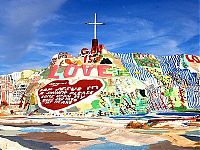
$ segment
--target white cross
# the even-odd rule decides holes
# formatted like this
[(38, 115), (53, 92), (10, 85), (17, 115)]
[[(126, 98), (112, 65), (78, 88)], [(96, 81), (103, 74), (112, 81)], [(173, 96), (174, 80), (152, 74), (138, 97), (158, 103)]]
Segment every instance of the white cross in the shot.
[(93, 23), (84, 23), (90, 25), (94, 25), (94, 39), (97, 39), (97, 25), (105, 25), (105, 23), (98, 23), (97, 20), (97, 16), (95, 12), (94, 21)]

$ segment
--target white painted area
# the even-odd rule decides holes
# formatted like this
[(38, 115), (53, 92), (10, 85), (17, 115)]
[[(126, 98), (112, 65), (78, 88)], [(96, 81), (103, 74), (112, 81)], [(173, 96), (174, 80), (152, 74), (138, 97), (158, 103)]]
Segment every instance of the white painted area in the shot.
[(6, 126), (0, 125), (0, 130), (8, 130), (17, 131), (22, 129), (19, 127)]
[(3, 150), (31, 150), (31, 149), (26, 148), (19, 144), (19, 143), (11, 141), (7, 139), (3, 138), (0, 137), (0, 148)]

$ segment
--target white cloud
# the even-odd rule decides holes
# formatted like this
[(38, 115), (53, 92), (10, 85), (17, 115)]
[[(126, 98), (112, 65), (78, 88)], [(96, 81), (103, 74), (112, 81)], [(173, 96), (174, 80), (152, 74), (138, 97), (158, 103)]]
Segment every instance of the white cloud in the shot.
[(18, 64), (1, 64), (2, 71), (1, 69), (0, 72), (1, 75), (10, 73), (15, 72), (26, 70), (31, 69), (37, 69), (46, 68), (49, 64), (49, 58), (45, 58), (47, 59), (42, 59), (39, 61), (33, 61), (25, 62)]
[(24, 0), (17, 0), (15, 1), (9, 1), (5, 2), (3, 6), (1, 6), (0, 19), (0, 21), (3, 27), (2, 28), (2, 37), (0, 41), (0, 52), (4, 54), (6, 59), (12, 60), (13, 61), (17, 58), (23, 56), (23, 55), (28, 49), (30, 45), (34, 42), (35, 36), (35, 34), (40, 26), (44, 23), (51, 19), (59, 18), (58, 17), (55, 13), (65, 1), (66, 0), (53, 0), (49, 1), (31, 0), (28, 1)]
[[(137, 51), (146, 52), (142, 49), (146, 49), (148, 53), (159, 55), (165, 55), (185, 53), (186, 51), (181, 50), (179, 47), (180, 44), (188, 40), (194, 36), (198, 34), (198, 28), (199, 30), (198, 24), (193, 18), (183, 17), (179, 19), (177, 17), (177, 23), (172, 26), (162, 26), (158, 27), (159, 23), (155, 22), (142, 18), (137, 17), (133, 18), (127, 17), (105, 17), (102, 19), (112, 27), (108, 27), (107, 31), (105, 32), (110, 39), (110, 40), (105, 43), (106, 47), (110, 50), (117, 52), (120, 48), (129, 46), (132, 50), (136, 47), (142, 48)], [(123, 50), (126, 52), (126, 49)]]
[(52, 42), (38, 42), (34, 44), (37, 45), (44, 46), (53, 47), (62, 47), (66, 45)]
[(74, 44), (65, 44), (55, 43), (51, 41), (47, 42), (36, 42), (38, 41), (34, 42), (29, 46), (28, 51), (32, 53), (37, 53), (39, 54), (50, 58), (57, 53), (62, 52), (67, 52), (75, 57), (78, 56), (78, 55), (82, 48), (91, 48), (91, 43), (89, 42), (79, 41), (75, 41)]

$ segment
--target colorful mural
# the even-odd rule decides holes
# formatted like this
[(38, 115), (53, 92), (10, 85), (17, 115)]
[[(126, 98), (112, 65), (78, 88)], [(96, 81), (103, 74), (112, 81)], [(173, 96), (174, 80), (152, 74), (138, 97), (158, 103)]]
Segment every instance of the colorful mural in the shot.
[[(54, 55), (48, 67), (40, 70), (22, 71), (20, 76), (11, 83), (9, 82), (12, 87), (9, 92), (16, 96), (16, 92), (18, 97), (14, 100), (20, 110), (30, 115), (37, 113), (56, 113), (64, 115), (80, 115), (103, 116), (110, 116), (143, 113), (170, 111), (177, 111), (200, 110), (200, 88), (199, 84), (200, 72), (200, 57), (192, 55), (155, 56), (150, 54), (128, 53), (129, 54), (114, 53), (108, 52), (102, 44), (89, 50), (83, 47), (78, 57), (74, 57), (66, 52), (62, 52), (58, 54)], [(5, 99), (4, 88), (6, 84), (7, 83), (1, 77), (1, 103), (6, 102), (11, 105), (9, 101)], [(22, 84), (25, 89), (18, 92)]]

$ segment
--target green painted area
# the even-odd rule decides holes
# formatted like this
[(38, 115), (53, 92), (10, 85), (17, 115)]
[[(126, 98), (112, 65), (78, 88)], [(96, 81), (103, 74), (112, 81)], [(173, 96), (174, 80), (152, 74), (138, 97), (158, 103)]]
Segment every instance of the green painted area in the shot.
[(73, 107), (72, 107), (68, 109), (67, 108), (67, 112), (78, 112), (79, 111), (77, 107), (75, 106)]
[(165, 96), (169, 96), (167, 97), (172, 96), (173, 88), (169, 88), (171, 89), (167, 89), (165, 92)]
[(180, 106), (181, 107), (174, 107), (174, 109), (180, 112), (186, 111), (187, 109), (187, 107), (185, 105), (184, 107)]
[(147, 100), (143, 98), (138, 97), (137, 99), (136, 97), (136, 109), (138, 112), (142, 112), (146, 113), (147, 111), (147, 107), (148, 103), (147, 105)]
[(120, 103), (120, 99), (119, 98), (115, 98), (114, 100), (116, 104), (119, 104)]
[(101, 108), (100, 103), (99, 105), (100, 100), (94, 100), (91, 104), (94, 109), (96, 109)]
[(50, 73), (50, 69), (48, 68), (39, 75), (42, 77), (44, 78), (42, 79), (47, 79), (47, 78)]
[(136, 63), (140, 66), (141, 66), (153, 67), (160, 68), (160, 64), (158, 60), (154, 59), (151, 59), (147, 57), (141, 59), (136, 56), (135, 59)]
[(66, 67), (59, 67), (57, 71), (57, 73), (63, 73), (65, 68)]

